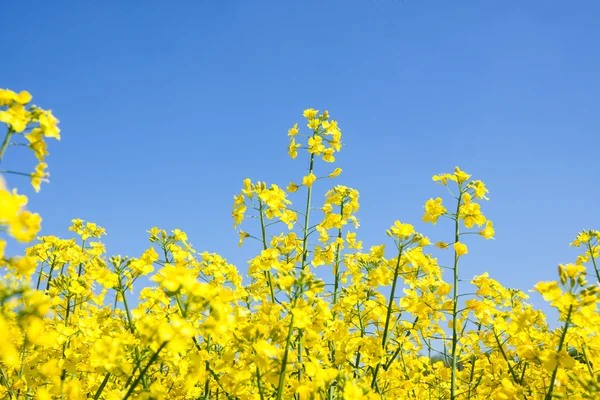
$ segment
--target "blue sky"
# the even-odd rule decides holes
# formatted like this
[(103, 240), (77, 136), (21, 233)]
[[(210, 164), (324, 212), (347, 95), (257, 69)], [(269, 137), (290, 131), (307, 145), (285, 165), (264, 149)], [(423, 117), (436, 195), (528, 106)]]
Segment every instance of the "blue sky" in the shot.
[[(30, 208), (44, 216), (43, 233), (67, 236), (71, 218), (91, 220), (107, 228), (108, 253), (137, 256), (148, 246), (146, 230), (154, 226), (183, 229), (198, 250), (216, 251), (245, 271), (245, 261), (260, 250), (255, 244), (239, 249), (231, 217), (232, 198), (246, 177), (284, 186), (306, 173), (306, 159), (290, 160), (286, 152), (288, 127), (301, 121), (304, 108), (328, 109), (341, 128), (345, 145), (336, 164), (345, 171), (336, 182), (360, 190), (360, 235), (366, 246), (387, 242), (385, 231), (396, 219), (414, 224), (434, 240), (451, 240), (451, 228), (443, 223), (434, 228), (421, 222), (424, 201), (446, 193), (430, 179), (433, 174), (452, 171), (456, 164), (488, 184), (491, 199), (481, 209), (495, 224), (496, 240), (469, 237), (470, 253), (461, 267), (464, 279), (486, 271), (506, 285), (526, 290), (540, 280), (556, 279), (556, 265), (574, 260), (576, 252), (567, 246), (581, 229), (600, 229), (597, 172), (600, 90), (599, 3), (594, 1), (493, 1), (469, 2), (359, 0), (351, 1), (218, 1), (185, 2), (131, 1), (29, 3), (12, 1), (2, 6), (4, 56), (0, 68), (0, 87), (31, 91), (37, 105), (52, 109), (61, 121), (63, 141), (49, 143), (51, 183), (30, 198)], [(6, 163), (27, 171), (35, 162), (23, 149), (11, 148)], [(8, 176), (9, 183), (30, 194), (26, 181)], [(333, 167), (320, 165), (323, 174)]]

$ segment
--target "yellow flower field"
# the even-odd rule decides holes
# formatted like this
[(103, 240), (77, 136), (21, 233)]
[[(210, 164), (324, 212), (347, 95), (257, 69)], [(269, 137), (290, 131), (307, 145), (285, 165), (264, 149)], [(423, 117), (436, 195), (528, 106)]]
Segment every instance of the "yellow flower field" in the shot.
[[(307, 169), (284, 187), (246, 179), (233, 201), (232, 216), (241, 244), (254, 246), (258, 255), (249, 261), (246, 275), (217, 254), (195, 251), (184, 232), (149, 229), (149, 248), (137, 258), (107, 255), (102, 240), (105, 230), (94, 223), (73, 219), (71, 229), (75, 238), (36, 237), (41, 228), (42, 217), (26, 209), (27, 198), (0, 181), (0, 277), (0, 398), (15, 399), (363, 399), (600, 399), (600, 315), (598, 311), (600, 274), (598, 267), (600, 231), (581, 231), (570, 244), (581, 250), (574, 262), (559, 266), (557, 281), (539, 283), (533, 288), (560, 314), (560, 328), (552, 330), (545, 314), (528, 303), (528, 291), (505, 288), (484, 271), (472, 279), (461, 274), (461, 260), (478, 251), (477, 241), (494, 239), (494, 225), (484, 214), (488, 191), (484, 183), (457, 167), (452, 172), (433, 176), (432, 197), (425, 203), (422, 221), (433, 224), (449, 218), (454, 229), (439, 232), (435, 240), (421, 234), (407, 221), (394, 221), (377, 247), (363, 248), (358, 231), (359, 192), (334, 182), (343, 171), (332, 164), (342, 147), (340, 126), (328, 113), (307, 108), (302, 119), (288, 130), (290, 158), (305, 159)], [(27, 176), (37, 192), (48, 177), (46, 138), (61, 139), (57, 119), (47, 110), (31, 105), (31, 94), (0, 89), (0, 119), (6, 127), (0, 150), (0, 162), (13, 143), (29, 147), (39, 162), (32, 172), (12, 171), (2, 162), (0, 173)], [(31, 243), (23, 256), (8, 256), (12, 240)], [(473, 289), (461, 294), (458, 282), (468, 278)], [(451, 255), (452, 265), (440, 266), (436, 256)], [(314, 195), (315, 187), (328, 188), (324, 200)], [(134, 286), (137, 300), (131, 298)]]

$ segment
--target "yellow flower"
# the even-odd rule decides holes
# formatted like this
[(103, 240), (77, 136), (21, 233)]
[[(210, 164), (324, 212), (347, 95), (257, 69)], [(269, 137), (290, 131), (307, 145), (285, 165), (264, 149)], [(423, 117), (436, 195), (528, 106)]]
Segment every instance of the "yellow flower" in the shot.
[(31, 94), (29, 92), (25, 91), (21, 91), (18, 95), (16, 101), (24, 105), (30, 102), (32, 98)]
[(501, 381), (501, 385), (495, 393), (495, 398), (503, 400), (511, 400), (516, 398), (519, 391), (517, 387), (507, 378), (503, 378)]
[(468, 179), (472, 176), (463, 171), (457, 166), (456, 168), (455, 166), (455, 175), (458, 183), (460, 184), (468, 180)]
[(290, 183), (286, 189), (287, 191), (291, 193), (296, 192), (299, 188), (300, 187), (293, 182), (290, 182)]
[(451, 284), (444, 282), (442, 282), (438, 287), (435, 292), (438, 296), (445, 296), (449, 294), (451, 290), (452, 286)]
[(316, 176), (311, 172), (310, 174), (304, 177), (303, 176), (302, 184), (308, 187), (311, 187), (316, 179)]
[(60, 140), (60, 130), (57, 125), (60, 121), (52, 114), (51, 110), (44, 110), (39, 117), (39, 123), (45, 137), (50, 137), (55, 139)]
[(305, 328), (310, 325), (312, 321), (311, 320), (310, 314), (307, 312), (306, 308), (294, 308), (291, 312), (294, 318), (293, 325), (296, 328), (302, 329)]
[(328, 175), (329, 178), (333, 178), (339, 176), (341, 174), (342, 170), (341, 168), (336, 168), (333, 172)]
[(11, 90), (7, 89), (0, 89), (0, 106), (9, 106), (15, 102), (24, 105), (30, 102), (32, 98), (31, 94), (26, 91), (22, 91), (18, 94)]
[(12, 260), (10, 264), (12, 268), (14, 268), (20, 274), (27, 277), (31, 276), (34, 273), (37, 266), (36, 258), (25, 256), (27, 257), (22, 257)]
[(46, 178), (50, 175), (44, 170), (47, 168), (47, 164), (42, 162), (36, 166), (35, 171), (35, 172), (31, 174), (31, 183), (34, 188), (36, 192), (39, 192), (40, 188), (42, 182), (49, 182)]
[(333, 148), (328, 148), (323, 151), (323, 155), (322, 157), (323, 161), (333, 163), (331, 162), (335, 162), (335, 157), (333, 156), (334, 150)]
[(480, 230), (479, 233), (482, 236), (486, 239), (493, 239), (495, 232), (492, 221), (487, 220), (484, 229)]
[(455, 251), (458, 256), (462, 256), (468, 254), (468, 249), (466, 245), (462, 243), (458, 242), (457, 242), (455, 243), (454, 243), (453, 247)]
[(42, 387), (36, 390), (35, 400), (51, 400), (52, 398), (49, 392), (45, 387)]
[(290, 275), (285, 275), (287, 276), (282, 277), (277, 280), (278, 286), (285, 290), (289, 290), (297, 279), (294, 276)]
[(433, 181), (438, 182), (439, 182), (444, 185), (446, 185), (448, 181), (448, 180), (452, 180), (456, 181), (456, 177), (450, 174), (441, 174), (439, 175), (435, 175), (432, 177)]
[(315, 119), (314, 118), (317, 116), (318, 112), (319, 111), (312, 108), (311, 108), (309, 109), (304, 110), (303, 115), (303, 116), (309, 120)]
[(475, 198), (488, 200), (490, 199), (484, 195), (489, 192), (485, 185), (482, 181), (478, 180), (477, 181), (473, 181), (469, 183), (469, 187), (473, 189), (474, 191)]
[(289, 137), (293, 137), (297, 135), (299, 132), (298, 128), (298, 124), (296, 122), (293, 127), (288, 130), (288, 135)]
[(246, 212), (246, 206), (242, 204), (243, 205), (234, 206), (233, 213), (232, 211), (232, 216), (234, 220), (234, 228), (236, 228), (243, 221), (245, 212)]
[(308, 139), (308, 152), (312, 154), (319, 155), (325, 150), (325, 147), (322, 142), (322, 137), (318, 135), (314, 135), (314, 136)]
[(320, 125), (320, 120), (318, 119), (311, 119), (307, 125), (309, 128), (315, 132), (317, 131)]
[(347, 380), (344, 385), (343, 388), (343, 400), (353, 400), (362, 399), (363, 397), (363, 392), (361, 388), (350, 380)]
[(297, 151), (301, 146), (301, 144), (296, 144), (295, 140), (293, 137), (288, 147), (288, 153), (291, 158), (294, 159), (297, 157)]
[(292, 229), (293, 228), (293, 224), (297, 221), (297, 215), (294, 211), (285, 209), (287, 210), (284, 210), (280, 218), (281, 221), (287, 225), (288, 229)]
[(414, 227), (410, 224), (404, 224), (399, 221), (395, 221), (394, 225), (388, 230), (388, 236), (394, 236), (401, 240), (408, 238), (415, 233)]
[(251, 236), (251, 235), (241, 230), (239, 232), (239, 241), (238, 246), (241, 247), (243, 243), (243, 241), (247, 238)]
[(431, 244), (430, 240), (425, 236), (420, 236), (419, 234), (418, 239), (419, 246), (423, 247), (427, 246)]
[(435, 225), (439, 217), (446, 213), (446, 208), (442, 204), (442, 199), (438, 197), (439, 198), (428, 200), (425, 205), (425, 213), (422, 219), (425, 222), (430, 222)]
[(17, 96), (15, 92), (11, 90), (7, 89), (0, 89), (0, 106), (8, 106), (15, 102)]
[(10, 125), (13, 130), (18, 133), (22, 132), (27, 126), (31, 119), (31, 113), (24, 108), (22, 104), (14, 103), (8, 110), (4, 111), (0, 111), (0, 121)]
[(36, 157), (39, 161), (43, 161), (48, 154), (47, 147), (46, 143), (43, 138), (43, 131), (39, 128), (34, 128), (31, 132), (25, 135), (25, 137), (29, 142), (29, 148), (33, 150)]
[(41, 229), (41, 217), (36, 213), (32, 213), (28, 211), (22, 211), (16, 218), (12, 220), (9, 231), (12, 236), (19, 241), (24, 242), (29, 242), (33, 240), (35, 236)]
[(465, 227), (471, 228), (475, 225), (479, 226), (483, 225), (486, 221), (486, 217), (481, 213), (480, 208), (480, 204), (472, 202), (467, 203), (462, 205), (459, 210), (459, 218), (463, 220)]

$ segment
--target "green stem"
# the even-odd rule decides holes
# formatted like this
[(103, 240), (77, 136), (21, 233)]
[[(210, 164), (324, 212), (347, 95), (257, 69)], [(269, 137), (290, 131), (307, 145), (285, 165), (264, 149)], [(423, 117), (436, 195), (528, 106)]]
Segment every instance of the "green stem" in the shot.
[(52, 277), (52, 274), (56, 265), (56, 255), (50, 267), (48, 274), (48, 279), (46, 285), (46, 291), (49, 290)]
[(507, 356), (502, 344), (499, 339), (494, 328), (492, 328), (492, 332), (493, 334), (499, 350), (503, 358), (507, 364), (509, 371), (513, 378), (513, 381), (517, 384), (519, 384), (519, 381), (515, 371), (514, 370), (510, 363), (510, 361)]
[[(396, 350), (391, 357), (384, 367), (384, 370), (387, 371), (395, 359), (399, 354), (403, 346), (399, 345)], [(411, 330), (412, 329), (414, 329), (419, 319), (418, 315), (413, 322)], [(410, 334), (410, 330), (407, 330), (405, 336), (407, 338)]]
[(133, 332), (134, 334), (134, 327), (131, 313), (129, 309), (127, 300), (125, 294), (125, 290), (122, 283), (122, 277), (120, 273), (119, 274), (119, 282), (118, 293), (120, 294), (123, 301), (126, 313), (126, 315), (128, 322), (128, 327), (132, 334)]
[(8, 131), (0, 148), (0, 163), (2, 160), (4, 155), (14, 131), (9, 126)]
[(43, 273), (44, 263), (43, 261), (40, 265), (39, 273), (38, 274), (38, 278), (36, 286), (36, 290), (40, 290), (39, 289), (41, 282), (42, 275)]
[[(451, 359), (451, 387), (450, 400), (456, 400), (456, 386), (457, 364), (457, 358), (458, 332), (457, 327), (458, 305), (458, 280), (459, 282), (458, 268), (459, 254), (455, 251), (453, 270), (453, 310), (452, 315), (453, 319), (452, 324), (452, 336)], [(455, 220), (455, 243), (459, 242), (460, 231), (459, 230), (459, 217), (462, 195), (462, 188), (459, 187), (459, 194), (457, 204)]]
[[(5, 372), (4, 373), (4, 369), (0, 369), (0, 374), (1, 374), (0, 378), (2, 378), (0, 381), (4, 382), (5, 387), (9, 387), (11, 386), (9, 382)], [(8, 391), (7, 394), (9, 395), (9, 399), (12, 399), (12, 395), (11, 391)]]
[[(473, 387), (473, 383), (475, 368), (475, 366), (477, 358), (474, 356), (472, 357), (471, 370), (469, 376), (467, 400), (470, 400), (472, 395)], [(482, 324), (478, 322), (477, 327), (478, 327), (477, 331), (477, 335), (479, 335), (481, 331), (481, 328)]]
[[(81, 277), (81, 276), (83, 272), (83, 262), (79, 264), (78, 271), (78, 278)], [(82, 241), (81, 249), (82, 253), (84, 252), (85, 248), (85, 240)]]
[[(334, 283), (334, 287), (333, 300), (332, 307), (336, 305), (337, 301), (339, 287), (340, 277), (339, 264), (340, 264), (339, 260), (340, 252), (340, 244), (338, 243), (337, 245), (334, 264), (335, 279)], [(343, 219), (343, 214), (344, 200), (342, 200), (340, 206), (340, 215)], [(342, 227), (340, 226), (338, 233), (338, 239), (342, 239)], [(335, 320), (336, 312), (334, 311), (333, 315), (333, 319)]]
[[(301, 269), (304, 271), (307, 265), (307, 258), (308, 250), (307, 252), (308, 238), (308, 230), (310, 210), (312, 193), (312, 185), (308, 187), (306, 207), (305, 216), (303, 238), (302, 265)], [(302, 367), (303, 363), (303, 334), (302, 330), (298, 330), (297, 343), (298, 365), (298, 380), (301, 381), (303, 373)], [(311, 155), (309, 169), (309, 174), (311, 174), (313, 170), (314, 164), (314, 153)], [(302, 293), (299, 294), (302, 296)]]
[[(125, 289), (122, 282), (122, 271), (119, 265), (118, 271), (119, 285), (117, 289), (118, 293), (120, 294), (123, 301), (126, 313), (126, 317), (128, 322), (128, 327), (131, 333), (133, 334), (135, 330), (135, 327), (133, 323), (133, 319), (131, 314), (125, 294)], [(135, 350), (136, 362), (138, 365), (138, 368), (142, 368), (139, 365), (141, 361), (141, 356), (138, 348), (136, 345)], [(142, 382), (145, 389), (147, 388), (147, 380), (145, 376), (143, 376), (143, 380)]]
[[(205, 392), (205, 399), (208, 400), (210, 395), (210, 377), (207, 377), (205, 384), (204, 390)], [(206, 340), (206, 346), (207, 355), (210, 351), (210, 335)], [(205, 361), (205, 366), (206, 370), (210, 370), (210, 364), (208, 360)]]
[[(266, 240), (266, 231), (264, 222), (263, 207), (263, 202), (259, 198), (259, 211), (262, 237), (263, 249), (266, 250), (268, 246)], [(275, 297), (272, 280), (272, 275), (270, 271), (264, 271), (265, 276), (267, 280), (270, 292), (271, 299), (274, 304), (275, 302)]]
[(168, 342), (164, 341), (150, 359), (147, 364), (143, 371), (140, 372), (140, 374), (132, 384), (123, 399), (123, 400), (127, 400), (133, 392), (136, 387), (139, 383), (141, 379), (145, 376), (149, 368), (156, 360), (161, 350), (165, 347)]
[(591, 244), (588, 241), (588, 247), (593, 265), (598, 281), (599, 284), (600, 282), (600, 273), (596, 263), (596, 261), (593, 254), (594, 254)]
[(256, 370), (257, 382), (260, 398), (262, 400), (264, 400), (263, 388), (262, 387), (261, 376), (259, 368), (257, 366)]
[(282, 364), (278, 382), (278, 386), (276, 396), (276, 400), (281, 400), (282, 398), (284, 382), (285, 382), (285, 376), (287, 363), (291, 341), (292, 334), (293, 330), (294, 316), (291, 312), (291, 316), (286, 341), (285, 348), (282, 360)]
[[(23, 342), (23, 348), (21, 352), (21, 356), (19, 372), (18, 378), (21, 380), (23, 379), (23, 376), (25, 364), (25, 359), (27, 352), (27, 348), (28, 342), (27, 337), (28, 336), (24, 335)], [(15, 398), (19, 399), (20, 395), (20, 388), (17, 393), (17, 397)]]
[(95, 399), (93, 400), (98, 400), (108, 381), (111, 375), (110, 372), (108, 372), (102, 382), (95, 394), (93, 398)]
[(525, 376), (526, 368), (527, 370), (528, 363), (525, 363), (523, 367), (522, 373), (520, 379), (520, 385), (523, 386), (523, 384)]
[[(353, 377), (356, 379), (358, 376), (359, 369), (361, 356), (361, 346), (358, 346), (354, 365), (354, 370)], [(360, 304), (357, 302), (356, 306), (357, 310), (357, 315), (359, 322), (360, 325), (361, 339), (364, 338), (365, 334), (365, 329), (364, 325), (362, 321), (362, 318), (360, 310)]]
[[(311, 203), (312, 189), (312, 184), (308, 189), (306, 208), (304, 221), (303, 240), (302, 268), (303, 271), (306, 267), (307, 255), (308, 228), (309, 223), (310, 207)], [(314, 165), (314, 154), (311, 154), (309, 169), (309, 175), (312, 173)]]
[[(66, 326), (67, 328), (70, 315), (71, 307), (70, 299), (70, 295), (66, 296), (67, 303), (65, 315), (65, 328)], [(67, 350), (68, 340), (63, 343), (62, 350), (62, 357), (64, 361), (65, 356), (66, 348)], [(64, 381), (66, 377), (66, 370), (64, 367), (61, 374), (61, 382), (65, 382)]]
[(558, 358), (560, 353), (562, 350), (566, 336), (567, 331), (569, 327), (570, 320), (573, 307), (574, 306), (570, 305), (568, 311), (567, 315), (559, 343), (557, 354), (557, 363), (553, 371), (552, 376), (550, 382), (550, 386), (548, 391), (545, 397), (545, 400), (551, 400), (553, 396), (552, 397), (556, 377), (560, 363)]
[[(395, 268), (391, 291), (390, 296), (388, 303), (386, 318), (384, 329), (382, 337), (382, 348), (385, 352), (388, 336), (389, 327), (391, 319), (393, 303), (396, 289), (400, 266), (402, 253), (405, 245), (401, 245), (399, 249), (399, 253), (397, 258), (397, 262)], [(382, 364), (378, 363), (373, 374), (373, 377), (371, 385), (372, 388), (376, 388), (377, 379), (377, 375), (381, 365)]]
[[(334, 264), (334, 272), (335, 276), (333, 297), (332, 308), (334, 308), (337, 303), (340, 279), (340, 270), (339, 272), (340, 262), (339, 260), (340, 256), (340, 245), (338, 241), (336, 249)], [(335, 358), (335, 352), (336, 350), (334, 341), (330, 340), (329, 344), (330, 354), (330, 359), (333, 361)], [(343, 217), (344, 198), (342, 199), (340, 206), (340, 215), (342, 219)], [(332, 314), (332, 321), (335, 321), (337, 316), (337, 312), (335, 309)], [(340, 226), (338, 233), (338, 239), (342, 239), (342, 227)], [(330, 391), (330, 397), (332, 396), (331, 389)]]
[(30, 177), (33, 175), (30, 173), (25, 173), (17, 171), (7, 170), (0, 170), (0, 173), (4, 173), (9, 174), (23, 176)]

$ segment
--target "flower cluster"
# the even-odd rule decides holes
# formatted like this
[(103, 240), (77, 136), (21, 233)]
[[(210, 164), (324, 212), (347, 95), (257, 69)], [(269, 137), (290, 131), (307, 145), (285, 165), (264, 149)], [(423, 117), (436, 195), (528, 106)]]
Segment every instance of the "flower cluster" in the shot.
[[(309, 108), (304, 113), (310, 133), (302, 136), (296, 123), (290, 130), (289, 156), (296, 159), (303, 148), (309, 171), (300, 184), (291, 183), (286, 190), (277, 185), (246, 179), (233, 204), (234, 227), (250, 223), (248, 232), (239, 230), (240, 242), (253, 238), (257, 244), (245, 275), (218, 254), (196, 251), (182, 230), (149, 229), (149, 246), (139, 257), (107, 256), (102, 240), (105, 230), (93, 223), (75, 219), (70, 229), (76, 238), (40, 237), (21, 257), (5, 258), (5, 241), (0, 241), (0, 257), (5, 267), (0, 280), (0, 398), (67, 399), (238, 399), (242, 400), (289, 399), (542, 399), (560, 398), (595, 399), (600, 397), (600, 312), (599, 231), (582, 231), (571, 245), (582, 250), (573, 263), (559, 264), (557, 281), (538, 283), (534, 289), (558, 312), (561, 326), (553, 329), (545, 314), (528, 303), (527, 293), (505, 287), (485, 273), (470, 279), (471, 292), (460, 293), (461, 263), (474, 247), (470, 241), (494, 238), (494, 224), (482, 213), (482, 200), (487, 200), (487, 187), (456, 166), (454, 172), (432, 177), (447, 189), (448, 198), (435, 197), (425, 202), (423, 221), (436, 224), (442, 217), (454, 225), (445, 240), (432, 241), (409, 223), (395, 221), (386, 232), (388, 242), (365, 249), (358, 237), (359, 193), (354, 189), (338, 184), (326, 192), (321, 206), (313, 204), (316, 181), (339, 176), (341, 169), (319, 175), (319, 160), (330, 164), (341, 147), (341, 133), (337, 123), (324, 113)], [(0, 187), (0, 223), (3, 231), (20, 240), (30, 241), (39, 229), (39, 219), (23, 210), (26, 198)], [(2, 120), (8, 125), (8, 136), (21, 132), (36, 117), (43, 135), (52, 131), (41, 118), (42, 112), (20, 107), (31, 99), (27, 94), (0, 91), (0, 104), (9, 108)], [(296, 143), (296, 137), (307, 137), (306, 146)], [(435, 254), (450, 261), (443, 265)]]
[[(58, 121), (49, 110), (45, 110), (33, 105), (29, 105), (32, 97), (26, 90), (19, 93), (6, 89), (0, 89), (0, 121), (8, 128), (0, 145), (0, 162), (2, 162), (9, 146), (27, 145), (34, 153), (39, 162), (32, 173), (26, 173), (10, 170), (0, 170), (0, 174), (7, 174), (24, 175), (30, 177), (32, 185), (37, 192), (40, 188), (41, 182), (46, 181), (49, 174), (44, 170), (48, 167), (44, 160), (48, 153), (44, 137), (50, 137), (60, 139)], [(41, 228), (41, 219), (40, 215), (25, 209), (29, 199), (25, 196), (18, 194), (16, 189), (9, 189), (2, 175), (0, 175), (0, 231), (21, 242), (31, 242)], [(7, 241), (0, 237), (0, 267), (7, 267), (16, 277), (27, 278), (32, 274), (35, 268), (35, 261), (30, 257), (5, 257)], [(25, 138), (28, 144), (18, 141), (20, 136)]]
[(32, 186), (39, 192), (41, 182), (46, 181), (49, 174), (44, 170), (48, 167), (44, 161), (48, 153), (45, 138), (54, 138), (60, 140), (60, 131), (57, 120), (50, 110), (45, 110), (33, 105), (28, 105), (32, 98), (28, 92), (24, 91), (17, 93), (7, 89), (0, 89), (0, 121), (5, 123), (8, 130), (0, 150), (0, 161), (9, 145), (21, 145), (26, 143), (11, 142), (21, 135), (27, 140), (27, 145), (34, 153), (38, 161), (35, 171), (30, 174)]

